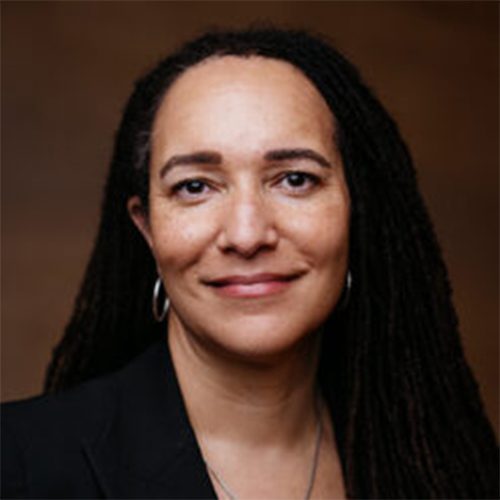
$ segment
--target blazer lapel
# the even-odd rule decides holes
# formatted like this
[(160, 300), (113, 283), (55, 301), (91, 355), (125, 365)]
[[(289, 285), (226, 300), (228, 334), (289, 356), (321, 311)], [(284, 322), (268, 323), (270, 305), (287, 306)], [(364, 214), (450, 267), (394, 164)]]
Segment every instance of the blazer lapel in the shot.
[(197, 442), (185, 409), (166, 340), (151, 347), (123, 370), (116, 375), (116, 401), (114, 413), (108, 421), (107, 427), (96, 437), (83, 443), (86, 456), (105, 497), (114, 498), (216, 498)]

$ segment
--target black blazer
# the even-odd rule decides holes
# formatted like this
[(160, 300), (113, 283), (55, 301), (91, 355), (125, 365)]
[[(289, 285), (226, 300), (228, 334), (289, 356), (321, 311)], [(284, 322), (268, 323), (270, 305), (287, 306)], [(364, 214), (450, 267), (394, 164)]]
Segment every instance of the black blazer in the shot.
[(110, 376), (88, 382), (77, 388), (63, 393), (2, 405), (1, 459), (2, 477), (1, 490), (2, 498), (216, 498), (194, 434), (188, 419), (166, 342), (162, 341), (152, 346), (124, 369)]

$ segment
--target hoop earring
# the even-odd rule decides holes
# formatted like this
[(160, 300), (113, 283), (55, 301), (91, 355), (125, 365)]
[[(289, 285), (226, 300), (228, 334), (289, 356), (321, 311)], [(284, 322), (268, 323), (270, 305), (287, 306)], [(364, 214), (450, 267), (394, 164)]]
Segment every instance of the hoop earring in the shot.
[(170, 304), (170, 299), (166, 296), (161, 313), (159, 312), (158, 303), (159, 296), (162, 283), (161, 279), (162, 278), (158, 277), (155, 283), (153, 292), (152, 303), (152, 310), (153, 316), (157, 322), (162, 322), (164, 319), (168, 311)]
[(347, 307), (350, 297), (352, 285), (352, 275), (350, 270), (348, 269), (347, 273), (346, 278), (345, 286), (340, 300), (336, 307), (336, 310), (339, 311), (343, 310)]

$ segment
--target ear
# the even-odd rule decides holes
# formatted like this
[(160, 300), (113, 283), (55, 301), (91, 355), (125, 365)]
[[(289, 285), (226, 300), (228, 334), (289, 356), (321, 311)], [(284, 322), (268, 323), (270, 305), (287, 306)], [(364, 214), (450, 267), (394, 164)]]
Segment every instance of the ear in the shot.
[(150, 248), (152, 248), (152, 241), (150, 228), (148, 219), (145, 208), (143, 206), (139, 196), (135, 195), (127, 200), (127, 207), (129, 215), (135, 225), (144, 237)]

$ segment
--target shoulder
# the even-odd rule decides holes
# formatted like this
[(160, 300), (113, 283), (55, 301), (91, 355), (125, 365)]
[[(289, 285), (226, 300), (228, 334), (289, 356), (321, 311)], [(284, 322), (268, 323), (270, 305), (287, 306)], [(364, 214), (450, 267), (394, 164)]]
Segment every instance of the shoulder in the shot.
[[(185, 410), (166, 342), (159, 342), (154, 344), (121, 370), (104, 378), (97, 379), (65, 392), (2, 405), (2, 497), (17, 498), (92, 498), (104, 496), (115, 498), (131, 497), (138, 498), (202, 497), (213, 496), (204, 472), (204, 464)], [(185, 482), (179, 470), (195, 471), (199, 480)]]
[(101, 422), (102, 418), (111, 408), (116, 385), (116, 376), (109, 376), (85, 383), (76, 388), (54, 394), (35, 397), (28, 399), (1, 404), (1, 423), (3, 428), (18, 430), (22, 432), (36, 431), (36, 434), (52, 435), (66, 438), (74, 432), (81, 436), (83, 430), (93, 428)]
[(113, 404), (116, 381), (114, 375), (86, 383), (77, 388), (53, 395), (41, 396), (20, 401), (1, 404), (1, 417), (2, 497), (30, 497), (30, 485), (57, 481), (63, 486), (66, 481), (75, 482), (68, 477), (73, 474), (80, 476), (78, 481), (83, 481), (82, 490), (93, 494), (92, 479), (86, 476), (83, 460), (82, 447), (86, 440), (92, 442), (102, 433), (113, 412)]
[[(123, 394), (138, 393), (142, 395), (152, 379), (158, 378), (160, 368), (164, 363), (165, 349), (159, 342), (152, 345), (121, 369), (108, 375), (93, 379), (71, 389), (52, 394), (39, 396), (23, 400), (8, 402), (1, 405), (2, 426), (18, 429), (24, 432), (33, 432), (37, 434), (48, 434), (57, 441), (72, 435), (82, 436), (98, 427), (112, 415), (118, 401), (123, 402)], [(136, 401), (129, 401), (133, 405)]]

